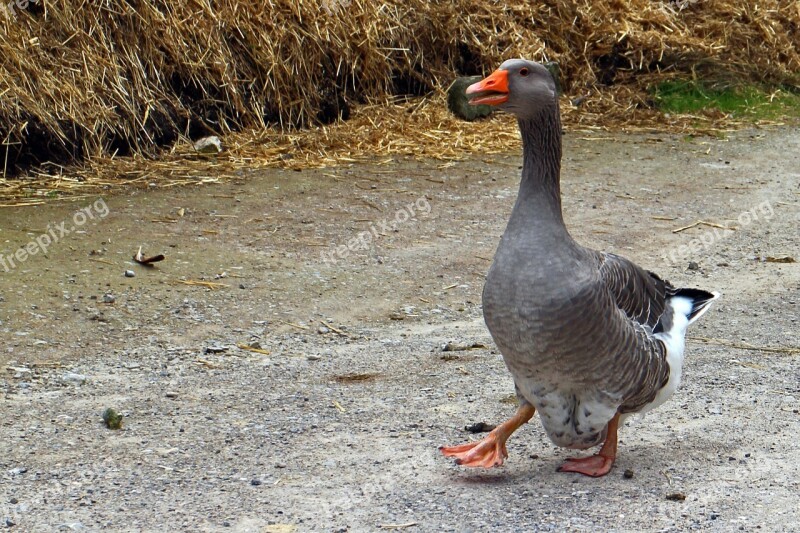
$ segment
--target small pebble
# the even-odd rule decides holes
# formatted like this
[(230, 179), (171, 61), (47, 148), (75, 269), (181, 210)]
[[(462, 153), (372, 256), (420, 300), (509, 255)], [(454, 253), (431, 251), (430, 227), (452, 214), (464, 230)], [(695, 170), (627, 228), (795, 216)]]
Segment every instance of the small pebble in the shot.
[(211, 345), (213, 346), (209, 346), (204, 349), (204, 353), (209, 354), (222, 353), (227, 352), (229, 348), (227, 346), (217, 345)]
[(217, 154), (223, 151), (221, 140), (216, 136), (209, 136), (200, 139), (194, 143), (194, 147), (197, 152), (208, 154)]
[(310, 361), (316, 361), (321, 359), (321, 355), (311, 354), (306, 356), (306, 359)]
[(686, 499), (686, 495), (682, 493), (676, 492), (677, 493), (673, 493), (667, 494), (666, 499), (670, 501), (683, 501)]
[(105, 294), (103, 297), (103, 302), (108, 304), (116, 302), (115, 301), (115, 296), (114, 296), (111, 294)]
[(258, 479), (252, 479), (249, 483), (253, 486), (258, 486), (262, 484), (262, 481)]
[(105, 424), (108, 428), (113, 430), (117, 430), (121, 429), (122, 420), (123, 416), (111, 408), (107, 408), (102, 414), (102, 418)]
[(623, 477), (626, 479), (630, 479), (634, 477), (634, 471), (631, 469), (626, 469), (623, 474)]
[(87, 380), (87, 376), (82, 374), (70, 372), (67, 372), (62, 375), (62, 380), (66, 382), (75, 384), (80, 385), (84, 384)]
[(322, 334), (326, 334), (330, 332), (329, 328), (328, 328), (324, 326), (320, 326), (318, 329), (318, 333)]
[(492, 425), (485, 422), (478, 422), (464, 427), (465, 431), (472, 433), (480, 433), (489, 432), (495, 429), (496, 425)]
[(690, 270), (699, 270), (700, 268), (699, 264), (697, 262), (691, 261), (689, 263), (687, 268)]
[(135, 272), (131, 270), (127, 270), (124, 272), (124, 276), (130, 278), (136, 277), (135, 276)]
[(28, 379), (32, 376), (32, 372), (30, 369), (22, 367), (6, 367), (15, 372), (14, 377), (16, 379)]
[(168, 391), (165, 393), (165, 397), (170, 398), (176, 398), (178, 397), (178, 393), (173, 391)]

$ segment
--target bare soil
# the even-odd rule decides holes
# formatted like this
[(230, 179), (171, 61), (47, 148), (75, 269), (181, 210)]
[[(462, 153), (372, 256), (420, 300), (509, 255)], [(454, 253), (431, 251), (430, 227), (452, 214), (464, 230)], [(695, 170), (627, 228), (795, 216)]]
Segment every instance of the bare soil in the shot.
[[(668, 404), (622, 429), (618, 463), (607, 477), (595, 480), (555, 470), (573, 452), (553, 447), (535, 419), (511, 438), (506, 465), (487, 471), (466, 470), (441, 457), (436, 447), (476, 438), (463, 429), (473, 422), (498, 423), (514, 411), (512, 381), (483, 324), (480, 303), (482, 283), (515, 198), (520, 160), (518, 154), (448, 163), (400, 159), (323, 170), (258, 172), (226, 185), (133, 192), (46, 206), (0, 210), (1, 252), (6, 259), (64, 221), (70, 233), (0, 274), (0, 527), (15, 531), (426, 531), (798, 531), (800, 369), (796, 353), (780, 349), (797, 345), (799, 264), (766, 261), (766, 257), (800, 259), (800, 130), (741, 131), (724, 140), (660, 135), (566, 136), (562, 186), (565, 216), (573, 234), (584, 244), (625, 255), (677, 284), (721, 291), (724, 296), (691, 331), (683, 386)], [(166, 260), (149, 269), (130, 260), (141, 244), (146, 254), (165, 253)], [(109, 407), (125, 415), (120, 431), (106, 428), (100, 415)], [(106, 205), (83, 225), (76, 211)], [(220, 286), (186, 285), (179, 280), (206, 280)], [(771, 352), (739, 348), (745, 345), (779, 347)], [(674, 233), (701, 219), (733, 230), (702, 224)], [(469, 350), (442, 351), (448, 342)]]

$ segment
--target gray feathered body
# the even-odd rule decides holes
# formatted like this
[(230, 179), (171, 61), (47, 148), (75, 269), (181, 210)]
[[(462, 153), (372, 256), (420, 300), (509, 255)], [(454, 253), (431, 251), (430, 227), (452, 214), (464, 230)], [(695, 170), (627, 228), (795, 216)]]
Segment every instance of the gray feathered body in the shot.
[(603, 441), (607, 423), (617, 413), (637, 412), (653, 401), (670, 377), (666, 346), (653, 332), (668, 309), (672, 286), (621, 257), (597, 252), (578, 245), (567, 232), (561, 216), (559, 180), (561, 152), (560, 125), (556, 106), (529, 123), (520, 121), (525, 153), (519, 196), (487, 277), (483, 295), (484, 319), (515, 381), (518, 395), (537, 409), (547, 434), (556, 445), (574, 448), (587, 448)]
[[(542, 257), (529, 245), (530, 255), (521, 252), (518, 244), (510, 255), (503, 249), (516, 239), (507, 233), (487, 278), (483, 299), (486, 323), (515, 381), (519, 395), (535, 407), (550, 438), (558, 445), (577, 448), (589, 447), (602, 442), (606, 425), (616, 412), (636, 412), (652, 401), (669, 378), (665, 344), (652, 336), (652, 327), (632, 319), (621, 310), (609, 287), (609, 271), (603, 271), (603, 257), (591, 251), (577, 246), (569, 250), (560, 250)], [(644, 272), (638, 273), (643, 288), (646, 284), (657, 290), (657, 281)], [(513, 277), (502, 274), (511, 271), (519, 273)], [(615, 257), (613, 261), (625, 261)]]

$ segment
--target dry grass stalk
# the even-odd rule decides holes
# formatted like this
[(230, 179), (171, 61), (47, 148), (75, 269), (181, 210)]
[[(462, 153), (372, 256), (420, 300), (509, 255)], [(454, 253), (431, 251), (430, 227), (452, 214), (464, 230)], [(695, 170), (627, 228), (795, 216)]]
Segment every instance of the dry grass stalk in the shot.
[(800, 347), (776, 347), (756, 346), (749, 343), (730, 341), (721, 339), (701, 337), (689, 337), (690, 340), (694, 340), (738, 349), (774, 353), (779, 353), (789, 355), (795, 355), (800, 354)]
[(176, 280), (176, 282), (182, 284), (190, 286), (198, 286), (207, 288), (211, 290), (215, 290), (217, 289), (230, 287), (225, 284), (206, 281), (198, 280)]

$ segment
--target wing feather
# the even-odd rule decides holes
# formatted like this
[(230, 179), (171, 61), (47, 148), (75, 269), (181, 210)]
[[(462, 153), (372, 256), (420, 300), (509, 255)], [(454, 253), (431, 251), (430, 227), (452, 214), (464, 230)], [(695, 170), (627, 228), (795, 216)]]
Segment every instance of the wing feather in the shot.
[(653, 273), (645, 270), (628, 260), (614, 254), (598, 252), (599, 269), (602, 280), (611, 294), (618, 307), (631, 319), (642, 325), (654, 328), (665, 310), (667, 297), (675, 290), (671, 284)]
[(625, 373), (624, 383), (637, 385), (624, 392), (624, 400), (619, 409), (621, 413), (636, 412), (654, 399), (656, 394), (667, 382), (670, 372), (666, 357), (666, 346), (651, 335), (667, 307), (667, 300), (676, 291), (672, 285), (655, 274), (639, 267), (631, 261), (614, 254), (597, 252), (598, 262), (601, 282), (607, 290), (616, 306), (633, 322), (630, 332), (633, 343), (638, 347), (631, 352), (639, 354), (623, 366)]

